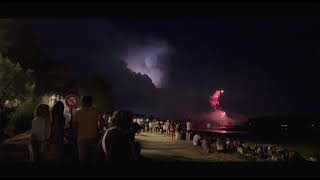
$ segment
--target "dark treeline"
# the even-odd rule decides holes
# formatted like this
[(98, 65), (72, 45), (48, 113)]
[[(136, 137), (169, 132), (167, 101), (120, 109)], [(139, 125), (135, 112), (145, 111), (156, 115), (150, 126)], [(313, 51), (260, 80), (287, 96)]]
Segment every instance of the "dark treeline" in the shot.
[[(94, 99), (97, 99), (95, 106), (102, 112), (110, 113), (113, 109), (113, 104), (111, 90), (111, 85), (97, 74), (86, 78), (86, 79), (77, 77), (72, 67), (68, 64), (62, 62), (58, 59), (49, 56), (40, 45), (38, 40), (34, 33), (17, 21), (12, 19), (0, 19), (0, 46), (1, 60), (0, 77), (1, 83), (0, 87), (1, 113), (0, 125), (2, 136), (11, 136), (29, 129), (34, 108), (36, 104), (42, 101), (44, 96), (50, 96), (54, 93), (64, 97), (71, 93), (83, 96), (83, 95), (92, 94)], [(29, 88), (24, 88), (27, 84)]]

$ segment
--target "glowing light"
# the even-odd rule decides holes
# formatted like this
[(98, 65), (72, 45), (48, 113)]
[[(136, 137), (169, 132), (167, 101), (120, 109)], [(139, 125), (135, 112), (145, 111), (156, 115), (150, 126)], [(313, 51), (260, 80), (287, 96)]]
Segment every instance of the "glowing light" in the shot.
[(218, 109), (220, 104), (219, 100), (221, 95), (221, 92), (223, 91), (218, 90), (211, 96), (210, 97), (210, 103), (214, 110)]
[[(214, 92), (210, 97), (209, 101), (211, 106), (213, 107), (213, 111), (208, 112), (204, 112), (198, 115), (194, 116), (195, 119), (198, 119), (202, 121), (193, 121), (193, 125), (194, 129), (198, 129), (200, 131), (204, 130), (212, 132), (226, 133), (230, 133), (232, 131), (226, 130), (228, 131), (225, 131), (219, 128), (223, 128), (225, 129), (231, 127), (242, 127), (248, 124), (248, 119), (246, 116), (236, 113), (228, 111), (227, 110), (227, 114), (220, 106), (220, 99), (224, 91), (220, 89)], [(218, 128), (218, 130), (212, 129), (209, 127)], [(249, 121), (249, 125), (251, 126), (251, 124)]]
[(159, 40), (150, 40), (145, 42), (145, 44), (130, 43), (128, 46), (127, 52), (124, 58), (127, 64), (127, 67), (133, 71), (133, 72), (148, 76), (156, 87), (161, 87), (162, 84), (165, 77), (166, 71), (167, 62), (172, 52), (172, 48), (167, 42)]

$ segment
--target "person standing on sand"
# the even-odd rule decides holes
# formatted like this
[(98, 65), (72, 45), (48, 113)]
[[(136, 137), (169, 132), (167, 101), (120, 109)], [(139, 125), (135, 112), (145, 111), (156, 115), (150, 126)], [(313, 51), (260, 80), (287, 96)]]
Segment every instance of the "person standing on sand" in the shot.
[(90, 96), (84, 96), (82, 99), (82, 105), (81, 109), (76, 112), (75, 117), (74, 125), (78, 140), (79, 156), (79, 160), (84, 161), (82, 160), (89, 161), (87, 160), (93, 161), (95, 160), (98, 131), (98, 123), (100, 119), (103, 120), (99, 116), (99, 114), (97, 110), (93, 106), (93, 98)]
[(131, 160), (135, 160), (135, 152), (132, 150), (136, 148), (132, 146), (134, 140), (132, 136), (136, 132), (130, 132), (133, 124), (133, 112), (124, 110), (120, 110), (113, 113), (112, 119), (110, 127), (100, 139), (98, 143), (98, 160), (103, 161), (122, 162)]
[(53, 106), (51, 112), (51, 122), (50, 137), (49, 137), (47, 146), (46, 151), (48, 152), (50, 151), (46, 157), (49, 160), (61, 160), (63, 159), (64, 143), (64, 130), (65, 124), (64, 109), (64, 105), (61, 101), (57, 101)]
[(186, 140), (189, 141), (190, 141), (192, 130), (192, 124), (190, 120), (186, 123), (187, 128), (186, 135)]
[(51, 124), (50, 119), (50, 115), (49, 106), (45, 104), (39, 104), (35, 109), (34, 115), (34, 119), (32, 121), (31, 136), (29, 144), (30, 154), (30, 160), (34, 162), (39, 160), (43, 160), (44, 148), (46, 142), (50, 135), (50, 126)]
[(173, 142), (175, 140), (176, 126), (175, 122), (172, 121), (171, 126), (170, 124), (170, 129), (171, 135)]

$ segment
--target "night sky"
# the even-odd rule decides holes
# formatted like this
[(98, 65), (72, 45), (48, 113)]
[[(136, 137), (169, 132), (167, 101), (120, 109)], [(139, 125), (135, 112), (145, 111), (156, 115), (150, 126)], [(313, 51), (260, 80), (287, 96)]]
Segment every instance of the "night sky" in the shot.
[(72, 65), (79, 76), (88, 76), (98, 73), (110, 82), (117, 108), (128, 108), (143, 114), (150, 114), (164, 118), (184, 118), (190, 115), (210, 111), (209, 97), (216, 89), (221, 88), (225, 91), (221, 106), (230, 111), (240, 113), (251, 117), (268, 115), (303, 114), (315, 114), (319, 107), (319, 89), (317, 85), (319, 81), (320, 31), (320, 22), (318, 17), (302, 16), (297, 17), (283, 16), (256, 17), (252, 16), (242, 17), (231, 16), (200, 20), (202, 19), (144, 20), (72, 19), (41, 19), (19, 20), (34, 32), (39, 39), (41, 44), (49, 56), (55, 59)]

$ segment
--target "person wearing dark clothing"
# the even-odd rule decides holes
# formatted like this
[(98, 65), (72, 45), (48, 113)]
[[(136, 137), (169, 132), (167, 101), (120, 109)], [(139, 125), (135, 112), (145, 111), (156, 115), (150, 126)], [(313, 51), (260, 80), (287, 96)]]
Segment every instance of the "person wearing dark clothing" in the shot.
[(114, 128), (116, 129), (109, 129), (104, 139), (105, 140), (106, 152), (104, 152), (102, 145), (103, 138), (99, 141), (99, 145), (101, 145), (99, 149), (100, 153), (99, 151), (100, 160), (105, 159), (105, 160), (116, 161), (120, 161), (129, 160), (131, 157), (131, 148), (129, 139), (125, 136), (121, 130)]
[(50, 146), (49, 147), (51, 150), (52, 151), (47, 158), (49, 158), (51, 160), (62, 160), (63, 155), (64, 135), (65, 118), (64, 115), (64, 105), (61, 101), (57, 101), (52, 108), (51, 113), (51, 131), (49, 139)]
[(289, 157), (289, 161), (292, 162), (299, 162), (304, 161), (304, 159), (299, 153), (294, 151), (295, 152), (290, 152)]
[(3, 130), (5, 126), (4, 125), (4, 118), (5, 120), (4, 115), (4, 107), (3, 109), (2, 105), (0, 105), (0, 127), (2, 132), (2, 128)]
[(132, 126), (133, 115), (132, 112), (128, 111), (115, 111), (111, 120), (111, 126), (100, 139), (99, 143), (98, 144), (98, 156), (100, 161), (102, 160), (115, 161), (119, 162), (120, 161), (125, 161), (132, 160), (133, 158), (133, 154), (132, 137), (129, 133)]
[(132, 126), (132, 128), (130, 128), (129, 133), (131, 136), (132, 141), (136, 140), (135, 139), (135, 134), (140, 131), (141, 127), (140, 126), (137, 122), (134, 122)]
[(140, 158), (141, 147), (139, 143), (135, 142), (135, 135), (141, 130), (141, 126), (136, 122), (131, 126), (129, 127), (131, 127), (128, 134), (130, 143), (132, 150), (132, 157), (133, 155), (132, 159), (135, 160)]

